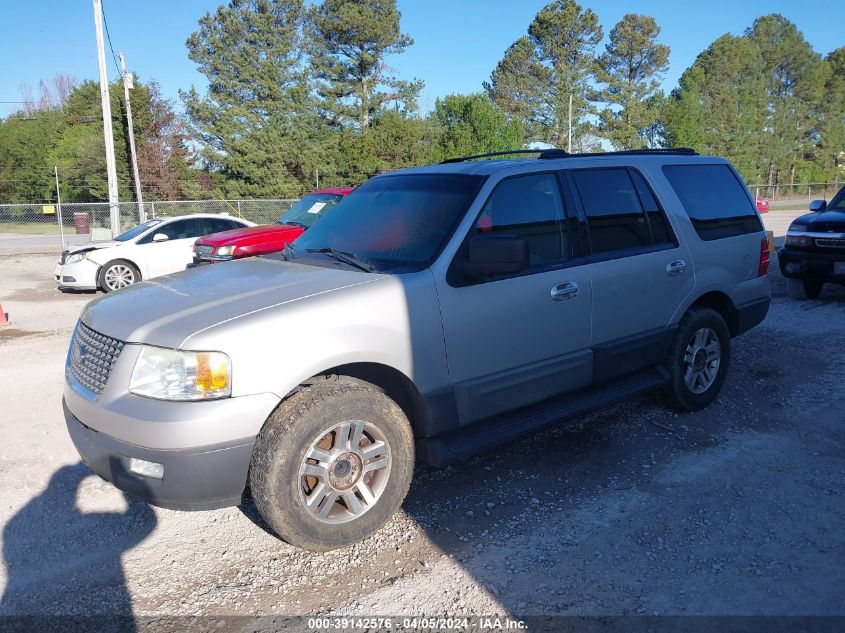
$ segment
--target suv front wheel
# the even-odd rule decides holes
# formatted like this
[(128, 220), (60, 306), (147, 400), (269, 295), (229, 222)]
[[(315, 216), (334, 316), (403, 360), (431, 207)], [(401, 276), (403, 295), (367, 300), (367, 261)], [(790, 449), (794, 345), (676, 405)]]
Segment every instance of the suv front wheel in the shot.
[(823, 282), (816, 280), (804, 280), (788, 278), (787, 283), (789, 295), (793, 298), (802, 300), (811, 299), (815, 299), (819, 297), (823, 288)]
[(253, 499), (261, 516), (279, 536), (292, 545), (315, 551), (325, 551), (357, 542), (379, 529), (399, 508), (409, 488), (414, 466), (414, 442), (409, 422), (398, 405), (372, 385), (347, 378), (330, 377), (299, 391), (283, 402), (266, 422), (255, 445), (250, 470), (250, 483)]
[(668, 395), (673, 405), (683, 410), (694, 411), (705, 407), (717, 397), (725, 380), (730, 360), (730, 335), (723, 317), (713, 309), (702, 307), (693, 307), (682, 318), (666, 363), (671, 375), (671, 381), (667, 388)]

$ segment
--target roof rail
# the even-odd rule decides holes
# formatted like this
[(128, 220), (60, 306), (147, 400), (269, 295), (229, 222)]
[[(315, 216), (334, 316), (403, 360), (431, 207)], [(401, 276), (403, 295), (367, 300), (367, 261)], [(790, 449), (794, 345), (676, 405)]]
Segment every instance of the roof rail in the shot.
[(545, 150), (539, 156), (540, 159), (549, 159), (569, 157), (581, 157), (629, 155), (680, 155), (695, 156), (699, 153), (690, 148), (681, 147), (676, 148), (641, 149), (600, 152), (593, 152), (573, 154), (568, 154), (562, 150), (553, 149)]
[[(450, 158), (442, 161), (440, 164), (445, 164), (461, 162), (482, 158), (486, 158), (518, 154), (539, 154), (552, 150), (534, 149), (524, 150), (515, 150), (495, 152), (472, 155), (461, 157)], [(555, 150), (554, 151), (559, 152), (564, 150)]]
[(551, 159), (575, 157), (611, 156), (622, 155), (678, 155), (695, 156), (699, 153), (689, 147), (674, 148), (644, 149), (580, 153), (569, 153), (562, 149), (553, 148), (547, 149), (523, 150), (515, 150), (487, 153), (447, 159), (439, 164), (445, 164), (462, 162), (477, 159), (511, 155), (532, 154), (539, 154), (538, 159)]

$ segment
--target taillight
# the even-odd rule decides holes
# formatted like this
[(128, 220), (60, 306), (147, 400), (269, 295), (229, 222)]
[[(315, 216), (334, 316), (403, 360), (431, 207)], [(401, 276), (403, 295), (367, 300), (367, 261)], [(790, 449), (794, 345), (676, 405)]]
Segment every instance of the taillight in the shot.
[(758, 277), (767, 275), (769, 266), (770, 254), (768, 237), (764, 237), (761, 241), (760, 248), (758, 270)]

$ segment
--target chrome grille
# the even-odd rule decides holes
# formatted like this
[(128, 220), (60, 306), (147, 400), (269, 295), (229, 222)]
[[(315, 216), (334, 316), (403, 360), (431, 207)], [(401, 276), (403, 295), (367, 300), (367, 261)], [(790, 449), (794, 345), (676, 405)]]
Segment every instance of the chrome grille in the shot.
[(205, 256), (207, 257), (212, 255), (213, 250), (213, 246), (209, 245), (196, 245), (196, 254), (199, 256)]
[(71, 343), (69, 364), (72, 375), (81, 385), (98, 396), (102, 393), (110, 373), (116, 362), (124, 345), (122, 341), (101, 334), (91, 329), (79, 321)]
[(839, 238), (817, 238), (814, 240), (817, 247), (826, 248), (845, 248), (845, 239)]

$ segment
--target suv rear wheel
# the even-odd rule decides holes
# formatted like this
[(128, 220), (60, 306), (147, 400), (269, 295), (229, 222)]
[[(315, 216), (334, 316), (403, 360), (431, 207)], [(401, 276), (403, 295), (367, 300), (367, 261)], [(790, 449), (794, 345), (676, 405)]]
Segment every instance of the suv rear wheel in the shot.
[(302, 389), (282, 403), (265, 423), (254, 448), (250, 471), (250, 484), (254, 501), (261, 516), (279, 536), (292, 545), (315, 551), (325, 551), (357, 542), (379, 529), (399, 508), (409, 488), (414, 466), (414, 445), (410, 424), (398, 405), (372, 385), (351, 379), (333, 377)]
[(668, 395), (673, 405), (683, 410), (694, 411), (705, 407), (717, 397), (725, 380), (730, 360), (730, 336), (726, 323), (720, 314), (711, 308), (693, 307), (685, 314), (680, 323), (667, 362), (667, 366), (671, 374), (671, 382), (667, 388)]
[(823, 286), (823, 282), (815, 280), (804, 280), (789, 278), (787, 279), (788, 291), (792, 298), (804, 300), (809, 299), (815, 299), (820, 296)]

